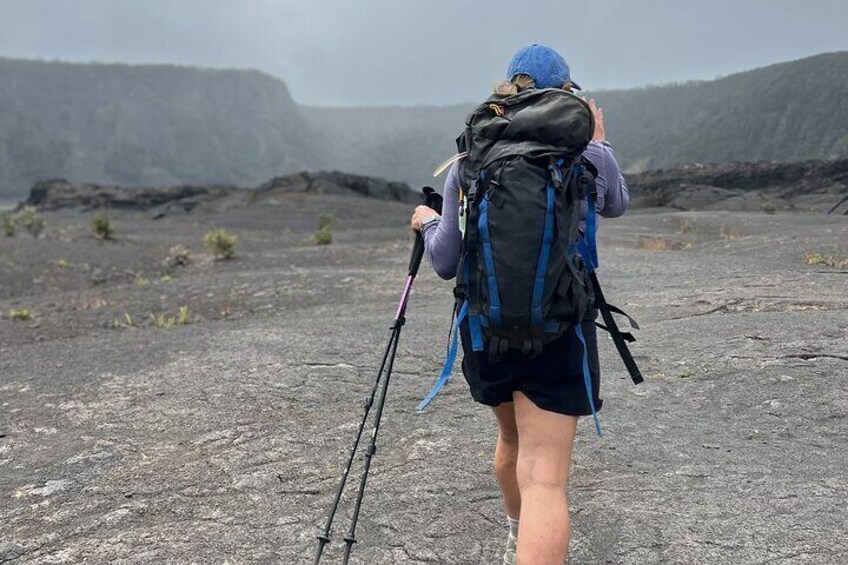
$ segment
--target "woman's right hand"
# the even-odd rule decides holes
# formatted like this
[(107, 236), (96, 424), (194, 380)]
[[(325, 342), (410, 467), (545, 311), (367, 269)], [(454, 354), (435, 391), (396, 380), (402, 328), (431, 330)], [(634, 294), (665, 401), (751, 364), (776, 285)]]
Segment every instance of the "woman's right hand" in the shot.
[(441, 216), (434, 210), (424, 205), (418, 205), (416, 208), (410, 221), (411, 228), (416, 231), (420, 231), (424, 222), (431, 218)]

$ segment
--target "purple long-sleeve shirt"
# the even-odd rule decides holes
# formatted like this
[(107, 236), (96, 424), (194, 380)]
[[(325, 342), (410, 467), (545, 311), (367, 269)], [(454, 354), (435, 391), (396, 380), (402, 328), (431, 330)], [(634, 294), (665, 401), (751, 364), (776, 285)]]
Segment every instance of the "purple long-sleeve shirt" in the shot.
[[(441, 220), (434, 222), (430, 222), (424, 227), (423, 234), (427, 255), (436, 273), (442, 278), (448, 280), (455, 277), (459, 261), (462, 236), (458, 225), (459, 187), (458, 168), (456, 163), (449, 169), (444, 188), (444, 201)], [(629, 202), (629, 191), (611, 148), (607, 145), (599, 142), (591, 142), (583, 154), (593, 163), (598, 170), (596, 181), (597, 194), (596, 209), (601, 216), (609, 218), (621, 216), (627, 209)], [(581, 206), (581, 228), (586, 216), (587, 205), (584, 201)]]

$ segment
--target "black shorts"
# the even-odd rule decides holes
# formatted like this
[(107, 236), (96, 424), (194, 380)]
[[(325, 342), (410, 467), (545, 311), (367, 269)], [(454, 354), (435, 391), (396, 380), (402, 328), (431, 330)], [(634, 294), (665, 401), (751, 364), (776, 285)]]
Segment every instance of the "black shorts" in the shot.
[[(460, 330), (464, 355), (462, 366), (464, 376), (469, 385), (472, 396), (477, 402), (490, 406), (512, 401), (513, 391), (520, 391), (541, 409), (562, 414), (578, 416), (592, 414), (585, 384), (583, 369), (583, 347), (574, 329), (544, 346), (542, 353), (535, 358), (527, 359), (517, 350), (511, 350), (501, 359), (495, 362), (489, 361), (488, 351), (472, 352), (468, 323), (462, 323)], [(597, 345), (596, 327), (594, 321), (584, 321), (582, 327), (589, 355), (589, 366), (592, 383), (592, 393), (596, 411), (600, 410), (603, 401), (599, 398), (600, 375)]]

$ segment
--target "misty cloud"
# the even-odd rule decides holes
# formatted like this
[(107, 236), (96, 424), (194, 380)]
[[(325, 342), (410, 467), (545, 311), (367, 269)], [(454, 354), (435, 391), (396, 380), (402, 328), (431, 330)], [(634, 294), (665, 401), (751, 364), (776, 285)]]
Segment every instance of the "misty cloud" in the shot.
[(848, 5), (838, 1), (812, 0), (802, 4), (785, 0), (682, 2), (670, 0), (585, 2), (542, 0), (520, 3), (504, 0), (415, 2), (384, 0), (330, 0), (311, 2), (279, 1), (173, 0), (0, 0), (0, 56), (86, 61), (155, 62), (205, 66), (257, 68), (284, 79), (299, 103), (325, 105), (453, 103), (480, 99), (500, 78), (513, 51), (530, 42), (548, 43), (564, 53), (580, 83), (593, 90), (628, 87), (712, 77), (820, 52), (848, 49), (844, 23), (848, 17)]

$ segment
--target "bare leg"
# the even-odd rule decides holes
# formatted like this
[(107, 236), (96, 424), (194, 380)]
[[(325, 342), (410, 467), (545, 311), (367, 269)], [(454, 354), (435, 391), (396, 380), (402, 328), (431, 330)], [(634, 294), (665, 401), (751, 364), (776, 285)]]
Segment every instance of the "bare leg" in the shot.
[(518, 538), (517, 561), (518, 565), (562, 565), (567, 555), (570, 538), (570, 523), (567, 499), (567, 482), (577, 421), (577, 416), (568, 416), (542, 410), (519, 391), (514, 396), (514, 409), (519, 439), (519, 453), (517, 467), (517, 478), (521, 496), (522, 512)]
[(509, 517), (519, 520), (521, 509), (521, 497), (516, 475), (516, 468), (519, 451), (518, 431), (516, 427), (515, 415), (513, 402), (507, 402), (494, 407), (493, 411), (497, 419), (499, 430), (494, 459), (494, 465), (496, 477), (503, 495), (504, 507)]

